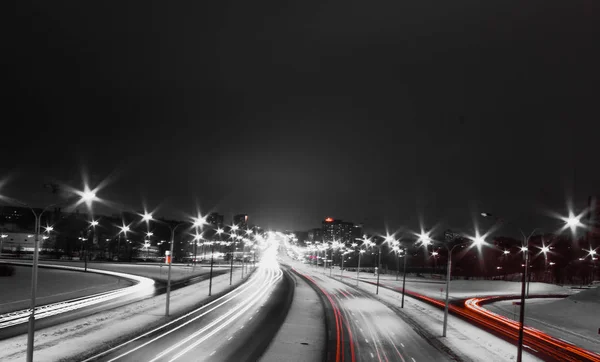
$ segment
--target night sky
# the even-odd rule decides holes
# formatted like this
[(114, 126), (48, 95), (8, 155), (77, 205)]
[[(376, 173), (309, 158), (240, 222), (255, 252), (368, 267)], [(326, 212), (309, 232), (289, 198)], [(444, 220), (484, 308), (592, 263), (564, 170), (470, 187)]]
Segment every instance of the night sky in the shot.
[(249, 213), (250, 221), (266, 228), (301, 230), (319, 226), (326, 215), (365, 224), (368, 230), (418, 228), (420, 217), (428, 228), (435, 224), (467, 231), (479, 211), (493, 212), (526, 227), (551, 227), (558, 222), (544, 215), (548, 210), (566, 214), (569, 197), (580, 208), (586, 205), (588, 195), (600, 194), (600, 61), (598, 19), (600, 6), (596, 0), (576, 1), (298, 1), (254, 1), (37, 2), (34, 6), (19, 2), (4, 37), (2, 62), (9, 79), (4, 84), (0, 171), (3, 179), (10, 179), (1, 192), (37, 205), (49, 201), (42, 184), (54, 178), (80, 188), (83, 169), (93, 184), (107, 178), (112, 181), (98, 196), (138, 209), (143, 202), (170, 217), (193, 212), (197, 202), (202, 212), (218, 211), (230, 219), (232, 213)]

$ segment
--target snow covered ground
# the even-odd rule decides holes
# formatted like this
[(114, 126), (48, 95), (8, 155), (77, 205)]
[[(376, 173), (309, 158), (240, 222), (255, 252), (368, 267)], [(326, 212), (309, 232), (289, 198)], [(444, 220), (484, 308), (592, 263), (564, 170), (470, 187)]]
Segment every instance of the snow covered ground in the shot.
[[(81, 273), (64, 270), (44, 268), (40, 268), (38, 274), (37, 305), (54, 303), (60, 301), (75, 298), (130, 286), (133, 283), (126, 279), (109, 275), (90, 273)], [(29, 308), (31, 291), (31, 267), (25, 266), (15, 266), (16, 274), (10, 277), (0, 277), (0, 314)]]
[[(119, 340), (144, 332), (175, 318), (191, 308), (204, 302), (207, 298), (208, 280), (200, 282), (171, 292), (170, 317), (165, 317), (165, 294), (153, 297), (118, 308), (99, 313), (74, 321), (36, 331), (35, 338), (35, 349), (34, 360), (39, 361), (66, 361), (81, 360), (81, 356), (104, 348), (109, 345), (113, 345)], [(20, 336), (0, 341), (0, 360), (4, 362), (24, 360), (27, 342), (27, 335)], [(225, 274), (213, 278), (213, 296), (220, 292), (229, 291), (229, 275)], [(241, 275), (239, 270), (234, 270), (234, 285), (241, 283)]]
[[(591, 289), (582, 291), (566, 298), (558, 299), (531, 299), (526, 302), (526, 325), (533, 327), (553, 336), (564, 340), (594, 352), (600, 353), (600, 305), (600, 286)], [(494, 312), (513, 319), (518, 319), (519, 311), (512, 305), (512, 301), (503, 301), (483, 306)]]
[[(168, 266), (161, 263), (148, 263), (144, 264), (132, 263), (116, 263), (94, 262), (88, 262), (88, 267), (93, 269), (106, 270), (142, 276), (153, 279), (160, 282), (166, 282), (168, 274)], [(177, 281), (210, 272), (209, 271), (209, 266), (205, 264), (201, 265), (172, 264), (171, 271), (171, 281)], [(79, 267), (83, 268), (86, 263), (78, 261), (67, 261), (45, 260), (40, 262), (40, 264)], [(20, 260), (17, 262), (32, 264), (29, 262)], [(226, 266), (221, 267), (215, 267), (215, 269), (221, 269)]]
[[(521, 283), (508, 281), (496, 280), (452, 280), (450, 283), (450, 299), (464, 299), (474, 297), (498, 295), (520, 295), (521, 291)], [(425, 295), (432, 298), (441, 299), (445, 298), (445, 281), (441, 280), (437, 280), (413, 278), (407, 278), (406, 285), (406, 289), (415, 292)], [(529, 288), (531, 295), (540, 294), (573, 294), (579, 291), (564, 286), (560, 286), (546, 283), (531, 282)], [(397, 282), (395, 276), (381, 275), (380, 282), (390, 286), (402, 287), (402, 275)], [(377, 278), (371, 274), (361, 273), (360, 277), (374, 282)], [(356, 277), (356, 274), (351, 274), (352, 279)]]

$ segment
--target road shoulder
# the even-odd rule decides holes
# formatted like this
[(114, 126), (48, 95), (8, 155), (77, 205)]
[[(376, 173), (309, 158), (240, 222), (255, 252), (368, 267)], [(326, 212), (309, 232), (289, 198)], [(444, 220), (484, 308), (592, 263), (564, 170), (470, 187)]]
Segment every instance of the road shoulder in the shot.
[(304, 362), (323, 361), (326, 345), (325, 313), (319, 296), (308, 283), (290, 271), (295, 285), (292, 303), (285, 320), (269, 347), (260, 360), (262, 362), (272, 362), (285, 361)]

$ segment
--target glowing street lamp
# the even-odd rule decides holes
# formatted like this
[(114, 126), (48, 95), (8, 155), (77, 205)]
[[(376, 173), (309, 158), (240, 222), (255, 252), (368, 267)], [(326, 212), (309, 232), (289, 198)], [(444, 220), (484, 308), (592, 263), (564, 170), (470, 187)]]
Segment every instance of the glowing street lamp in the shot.
[(361, 258), (362, 254), (366, 252), (366, 250), (361, 249), (357, 252), (359, 253), (357, 269), (357, 287), (359, 282), (360, 268)]
[(576, 229), (580, 228), (585, 226), (581, 223), (581, 217), (582, 219), (583, 215), (584, 214), (576, 215), (571, 211), (569, 211), (569, 213), (568, 217), (560, 217), (560, 219), (562, 219), (564, 223), (563, 230), (567, 228), (571, 229), (571, 233), (575, 233)]
[[(35, 327), (35, 314), (37, 287), (38, 273), (39, 245), (40, 235), (41, 219), (44, 213), (50, 208), (67, 203), (71, 201), (55, 203), (47, 206), (39, 213), (27, 204), (14, 200), (13, 201), (31, 210), (35, 219), (35, 228), (34, 251), (32, 269), (31, 300), (30, 313), (28, 323), (28, 334), (26, 358), (26, 362), (33, 362), (34, 339)], [(74, 190), (74, 193), (80, 196), (79, 200), (76, 201), (75, 206), (85, 202), (89, 209), (93, 201), (97, 200), (95, 190), (91, 191), (86, 184), (84, 192)], [(53, 191), (54, 192), (58, 191), (58, 186), (52, 185)]]
[(449, 291), (451, 276), (452, 253), (454, 249), (458, 246), (464, 245), (470, 243), (475, 246), (479, 247), (485, 244), (485, 236), (480, 236), (478, 231), (476, 231), (476, 235), (473, 237), (469, 237), (470, 241), (456, 244), (450, 249), (447, 244), (444, 244), (447, 250), (448, 254), (447, 267), (446, 286), (445, 305), (444, 312), (443, 333), (443, 337), (446, 337), (447, 325), (449, 305)]
[(143, 221), (147, 223), (152, 220), (153, 220), (152, 213), (144, 212), (144, 214), (142, 216), (142, 221)]
[(3, 245), (4, 239), (8, 237), (9, 236), (5, 234), (1, 234), (0, 237), (0, 256), (2, 253), (3, 249)]
[[(182, 222), (175, 224), (168, 223), (157, 220), (152, 217), (152, 213), (145, 212), (142, 216), (142, 220), (146, 221), (147, 223), (151, 221), (158, 221), (163, 224), (164, 224), (169, 228), (171, 232), (170, 247), (170, 253), (169, 255), (171, 259), (174, 253), (174, 238), (176, 229), (180, 226), (185, 224), (189, 225), (191, 223), (193, 227), (198, 227), (202, 228), (206, 223), (206, 218), (200, 215), (199, 214), (196, 218), (192, 218), (191, 222)], [(165, 315), (169, 316), (170, 299), (171, 283), (171, 279), (172, 259), (168, 264), (168, 268), (167, 289), (166, 296)]]
[[(208, 296), (211, 296), (212, 288), (212, 277), (213, 273), (214, 253), (214, 242), (211, 242), (212, 248), (211, 256), (211, 260), (209, 276), (209, 291)], [(221, 234), (223, 233), (223, 229), (219, 228), (216, 231), (216, 232), (219, 238), (219, 242), (221, 242)]]

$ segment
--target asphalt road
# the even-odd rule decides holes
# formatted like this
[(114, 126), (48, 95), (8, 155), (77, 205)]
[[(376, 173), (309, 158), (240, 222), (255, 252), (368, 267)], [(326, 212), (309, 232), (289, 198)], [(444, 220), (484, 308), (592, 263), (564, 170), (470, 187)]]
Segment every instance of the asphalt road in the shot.
[(393, 311), (367, 294), (353, 288), (327, 276), (320, 270), (289, 260), (290, 264), (294, 266), (296, 272), (311, 282), (324, 297), (328, 318), (329, 339), (328, 344), (328, 361), (400, 361), (414, 362), (445, 361), (452, 360), (449, 356), (434, 347)]
[(101, 354), (90, 358), (86, 361), (226, 361), (255, 361), (265, 349), (284, 319), (291, 300), (289, 293), (293, 286), (274, 259), (264, 258), (256, 270), (245, 284), (217, 299), (183, 316), (141, 336), (135, 338)]

